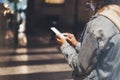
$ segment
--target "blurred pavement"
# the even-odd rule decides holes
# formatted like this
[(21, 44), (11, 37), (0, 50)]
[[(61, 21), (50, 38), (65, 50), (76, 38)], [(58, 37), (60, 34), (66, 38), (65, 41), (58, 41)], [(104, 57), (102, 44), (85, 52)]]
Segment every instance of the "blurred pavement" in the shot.
[(49, 32), (48, 34), (44, 34), (43, 32), (44, 36), (39, 36), (29, 35), (27, 36), (28, 42), (27, 46), (23, 47), (19, 47), (15, 49), (10, 47), (5, 48), (1, 48), (0, 51), (0, 80), (73, 80), (72, 78), (72, 74), (71, 69), (64, 58), (64, 57), (60, 51), (59, 50), (58, 45), (55, 40), (51, 42), (50, 37), (51, 39)]

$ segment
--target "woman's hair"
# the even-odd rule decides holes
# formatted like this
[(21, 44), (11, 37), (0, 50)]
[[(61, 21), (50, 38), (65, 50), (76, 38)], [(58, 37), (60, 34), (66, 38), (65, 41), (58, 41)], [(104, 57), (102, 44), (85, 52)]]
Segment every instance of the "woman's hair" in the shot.
[(94, 10), (96, 11), (100, 9), (105, 6), (112, 4), (115, 4), (120, 5), (120, 0), (93, 0), (93, 2), (95, 2), (96, 9)]

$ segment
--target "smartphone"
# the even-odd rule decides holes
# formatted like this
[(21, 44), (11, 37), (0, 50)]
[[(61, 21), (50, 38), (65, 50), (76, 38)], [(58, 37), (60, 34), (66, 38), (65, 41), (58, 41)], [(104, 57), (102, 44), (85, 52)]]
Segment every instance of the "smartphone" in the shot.
[(54, 27), (49, 28), (56, 34), (59, 34), (62, 38), (66, 38), (65, 37), (59, 30)]

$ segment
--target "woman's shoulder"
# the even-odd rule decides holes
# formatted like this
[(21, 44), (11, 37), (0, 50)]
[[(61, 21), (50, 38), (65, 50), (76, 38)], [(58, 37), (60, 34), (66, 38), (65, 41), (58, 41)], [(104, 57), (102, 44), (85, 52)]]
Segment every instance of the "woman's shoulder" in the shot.
[(87, 25), (88, 27), (88, 31), (91, 32), (96, 32), (100, 33), (100, 32), (108, 34), (109, 33), (111, 33), (111, 35), (120, 31), (116, 28), (116, 26), (111, 20), (104, 16), (100, 15), (97, 15), (95, 16), (89, 21)]
[(87, 29), (88, 33), (89, 33), (93, 35), (94, 37), (95, 38), (96, 38), (98, 42), (101, 49), (102, 49), (102, 48), (110, 38), (114, 35), (119, 33), (119, 31), (116, 26), (112, 21), (105, 17), (101, 15), (99, 15), (95, 17), (91, 20), (90, 19), (90, 23), (89, 21), (87, 25), (89, 27)]

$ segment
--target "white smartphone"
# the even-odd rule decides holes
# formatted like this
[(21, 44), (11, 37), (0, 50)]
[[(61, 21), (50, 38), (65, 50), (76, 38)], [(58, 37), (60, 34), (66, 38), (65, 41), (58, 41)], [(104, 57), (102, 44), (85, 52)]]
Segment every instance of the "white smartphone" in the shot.
[(65, 37), (59, 30), (54, 27), (49, 28), (56, 34), (59, 34), (62, 38), (66, 38)]

